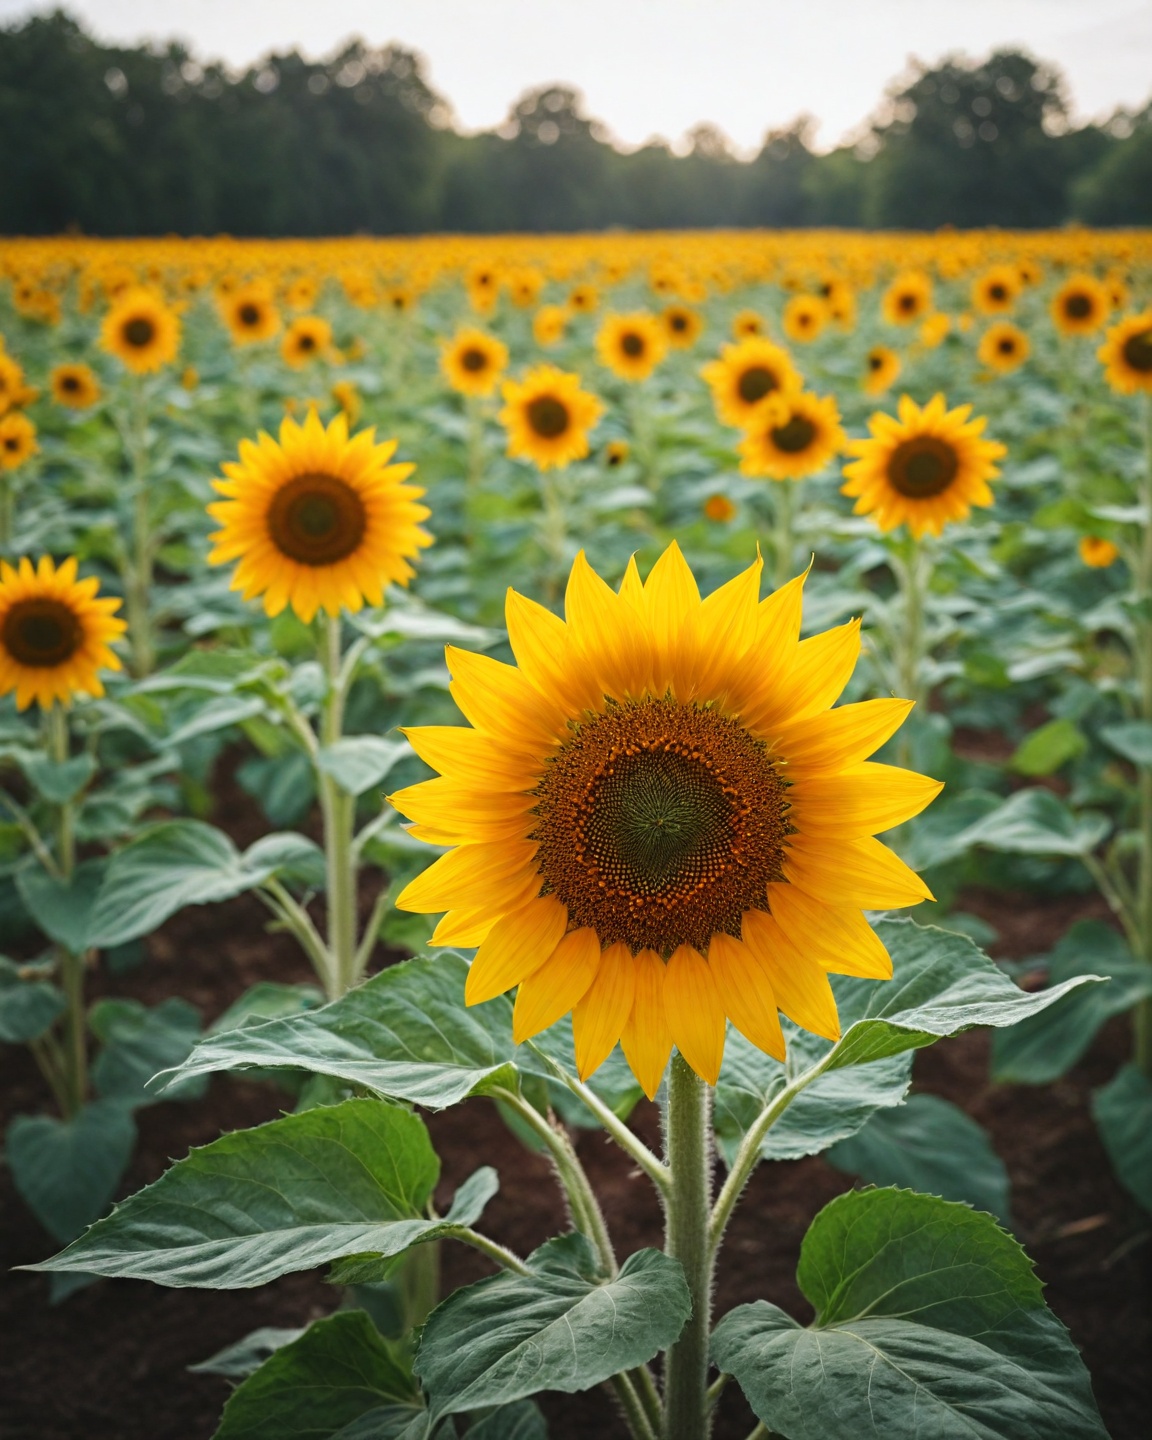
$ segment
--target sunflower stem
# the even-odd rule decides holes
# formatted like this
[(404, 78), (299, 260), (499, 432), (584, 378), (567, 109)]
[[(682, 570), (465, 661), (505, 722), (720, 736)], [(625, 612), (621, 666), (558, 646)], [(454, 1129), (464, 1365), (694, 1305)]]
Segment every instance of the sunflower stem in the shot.
[(0, 551), (7, 553), (11, 543), (15, 524), (14, 483), (11, 475), (6, 472), (0, 472)]
[(775, 589), (783, 586), (792, 576), (792, 559), (794, 544), (793, 528), (794, 524), (795, 496), (794, 488), (799, 482), (786, 479), (776, 482), (775, 491), (773, 553)]
[[(331, 972), (324, 979), (332, 999), (345, 993), (359, 981), (356, 933), (357, 907), (357, 870), (353, 849), (355, 797), (346, 793), (329, 773), (317, 767), (317, 778), (323, 819), (327, 878), (328, 950), (331, 957)], [(322, 658), (329, 687), (321, 716), (320, 738), (322, 748), (332, 746), (341, 738), (346, 682), (342, 664), (341, 621), (339, 614), (323, 618)]]
[(712, 1167), (709, 1089), (677, 1052), (671, 1061), (665, 1119), (667, 1155), (672, 1184), (666, 1202), (666, 1253), (682, 1265), (692, 1302), (692, 1312), (677, 1342), (667, 1351), (665, 1362), (665, 1440), (706, 1440), (710, 1427), (707, 1383), (713, 1265), (713, 1253), (709, 1243)]
[(133, 510), (131, 553), (124, 556), (122, 576), (124, 584), (131, 671), (137, 679), (150, 674), (155, 661), (150, 604), (150, 594), (153, 578), (153, 545), (150, 498), (147, 479), (147, 411), (143, 383), (138, 377), (130, 381), (130, 407), (125, 439), (132, 476)]
[[(65, 1118), (72, 1118), (84, 1104), (88, 1086), (88, 1061), (84, 986), (85, 972), (84, 958), (59, 945), (62, 987), (66, 1006), (63, 1018), (62, 1085), (64, 1096), (62, 1107)], [(70, 801), (57, 806), (57, 865), (60, 879), (70, 885), (75, 865), (74, 812)], [(55, 764), (60, 765), (69, 759), (70, 743), (67, 714), (60, 702), (55, 702), (44, 714), (47, 754)]]
[[(1137, 586), (1139, 604), (1136, 608), (1136, 669), (1140, 687), (1140, 718), (1146, 722), (1152, 721), (1152, 620), (1148, 613), (1152, 605), (1152, 396), (1151, 392), (1145, 398), (1145, 431), (1146, 463), (1143, 500), (1145, 509)], [(1145, 963), (1152, 964), (1152, 771), (1143, 765), (1139, 770), (1138, 790), (1141, 843), (1137, 881), (1137, 909), (1141, 957)], [(1146, 1076), (1152, 1077), (1152, 997), (1143, 997), (1137, 1004), (1134, 1016), (1134, 1060)]]

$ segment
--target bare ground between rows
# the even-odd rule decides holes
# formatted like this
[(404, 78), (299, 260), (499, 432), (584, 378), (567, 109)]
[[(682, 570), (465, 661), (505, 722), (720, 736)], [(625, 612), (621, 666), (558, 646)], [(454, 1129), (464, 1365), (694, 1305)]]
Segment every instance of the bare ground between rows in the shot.
[[(316, 1274), (294, 1275), (252, 1292), (173, 1291), (138, 1282), (104, 1281), (49, 1309), (44, 1278), (10, 1270), (55, 1248), (18, 1200), (6, 1171), (0, 1173), (0, 1440), (208, 1440), (229, 1389), (221, 1379), (190, 1375), (186, 1367), (261, 1325), (299, 1325), (333, 1310), (340, 1296)], [(988, 1129), (1009, 1170), (1020, 1234), (1048, 1287), (1048, 1300), (1084, 1352), (1112, 1440), (1144, 1440), (1152, 1395), (1147, 1358), (1152, 1349), (1148, 1223), (1112, 1178), (1089, 1116), (1089, 1096), (1122, 1062), (1128, 1043), (1125, 1025), (1116, 1021), (1071, 1075), (1047, 1089), (991, 1086), (987, 1080), (988, 1036), (974, 1032), (919, 1054), (915, 1083), (958, 1103)], [(252, 897), (242, 897), (222, 905), (183, 912), (149, 941), (149, 962), (131, 974), (103, 979), (93, 988), (156, 1003), (173, 993), (189, 998), (209, 1021), (258, 979), (306, 980), (310, 974), (290, 939), (265, 931), (266, 914)], [(852, 1182), (818, 1158), (760, 1167), (733, 1223), (722, 1260), (716, 1311), (764, 1296), (808, 1319), (794, 1276), (801, 1238), (815, 1212)], [(566, 1225), (561, 1202), (545, 1161), (521, 1148), (487, 1103), (475, 1101), (428, 1119), (443, 1164), (442, 1200), (480, 1163), (496, 1165), (502, 1188), (484, 1216), (485, 1229), (523, 1254)], [(163, 1103), (140, 1113), (140, 1146), (120, 1191), (125, 1195), (159, 1176), (171, 1160), (227, 1131), (274, 1119), (286, 1102), (281, 1092), (237, 1078), (215, 1077), (206, 1098), (191, 1104)], [(606, 1138), (587, 1132), (578, 1141), (621, 1253), (660, 1243), (660, 1213), (646, 1182)], [(970, 891), (961, 904), (999, 926), (1005, 955), (1022, 956), (1046, 949), (1073, 920), (1097, 911), (1092, 901), (1040, 902), (1026, 896)], [(542, 1397), (553, 1440), (614, 1439), (627, 1434), (605, 1393)], [(42, 1086), (24, 1051), (7, 1046), (0, 1054), (0, 1120), (47, 1108)], [(460, 1246), (443, 1253), (446, 1289), (487, 1274), (485, 1261)], [(730, 1386), (717, 1427), (717, 1440), (739, 1440), (754, 1420)], [(657, 1142), (655, 1109), (645, 1105), (635, 1123), (650, 1142)]]

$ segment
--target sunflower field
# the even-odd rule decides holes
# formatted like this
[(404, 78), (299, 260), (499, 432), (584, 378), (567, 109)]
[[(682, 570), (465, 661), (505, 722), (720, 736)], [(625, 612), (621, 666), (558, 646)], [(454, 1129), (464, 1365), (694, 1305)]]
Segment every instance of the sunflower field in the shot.
[(1139, 1440), (1147, 1425), (1152, 1159), (1152, 233), (715, 232), (295, 241), (5, 241), (0, 252), (0, 1064), (3, 1068), (5, 1373), (14, 1435), (241, 1440), (739, 1440)]

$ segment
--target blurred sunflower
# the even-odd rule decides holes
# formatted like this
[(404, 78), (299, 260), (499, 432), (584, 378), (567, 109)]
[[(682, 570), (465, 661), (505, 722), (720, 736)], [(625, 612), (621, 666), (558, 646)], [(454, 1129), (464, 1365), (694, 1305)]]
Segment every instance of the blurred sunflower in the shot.
[(765, 324), (763, 318), (755, 311), (748, 309), (743, 309), (734, 316), (732, 323), (732, 333), (737, 340), (761, 336), (765, 334)]
[(53, 397), (57, 404), (74, 409), (86, 409), (97, 403), (102, 395), (98, 378), (89, 366), (79, 363), (65, 363), (55, 367), (51, 373), (50, 381)]
[(486, 262), (478, 261), (469, 268), (465, 282), (470, 305), (478, 314), (487, 315), (491, 314), (495, 308), (499, 297), (500, 283), (500, 276), (496, 268)]
[(987, 482), (999, 473), (995, 462), (1007, 453), (1002, 443), (981, 438), (987, 421), (983, 417), (970, 420), (970, 404), (947, 410), (943, 395), (938, 394), (922, 409), (906, 394), (899, 400), (898, 419), (879, 412), (869, 420), (870, 438), (848, 441), (845, 452), (859, 457), (843, 469), (848, 479), (841, 492), (856, 497), (855, 514), (870, 514), (883, 532), (905, 523), (917, 540), (926, 532), (939, 535), (947, 522), (967, 518), (972, 506), (991, 506), (994, 497)]
[(0, 341), (0, 416), (10, 409), (19, 407), (29, 403), (36, 398), (38, 392), (26, 385), (23, 367), (12, 357), (4, 351), (2, 338)]
[(284, 299), (289, 308), (295, 311), (306, 311), (314, 306), (320, 288), (315, 277), (308, 275), (300, 275), (293, 278), (285, 288)]
[(983, 336), (977, 349), (977, 358), (987, 367), (1000, 373), (1011, 373), (1027, 360), (1031, 347), (1027, 335), (1017, 326), (1008, 322), (1000, 322), (989, 327)]
[(728, 496), (718, 493), (708, 497), (703, 506), (703, 511), (706, 518), (716, 523), (728, 523), (737, 515), (737, 507)]
[(1112, 565), (1120, 556), (1119, 548), (1111, 541), (1097, 536), (1084, 536), (1079, 540), (1078, 551), (1081, 561), (1090, 568), (1106, 568)]
[(626, 461), (630, 453), (630, 447), (628, 441), (621, 439), (609, 441), (604, 450), (604, 460), (607, 467), (616, 469)]
[(628, 314), (608, 314), (596, 334), (596, 347), (601, 363), (622, 379), (638, 383), (648, 378), (667, 353), (668, 341), (666, 333), (656, 318), (647, 312), (635, 312)]
[(722, 349), (720, 358), (705, 365), (700, 373), (710, 386), (718, 418), (724, 423), (744, 429), (771, 394), (799, 390), (801, 381), (791, 358), (785, 350), (765, 339), (752, 337), (735, 344), (727, 344)]
[(133, 288), (123, 292), (113, 303), (105, 317), (101, 328), (100, 341), (102, 348), (116, 357), (134, 374), (155, 373), (176, 358), (181, 340), (181, 323), (175, 312), (154, 292), (140, 288)]
[(504, 406), (499, 415), (508, 437), (507, 454), (512, 457), (530, 459), (541, 469), (562, 468), (589, 453), (588, 435), (603, 413), (602, 402), (581, 387), (580, 377), (549, 365), (531, 368), (520, 381), (507, 381), (503, 386)]
[(39, 450), (36, 425), (25, 415), (14, 410), (0, 417), (0, 469), (8, 471), (17, 469)]
[(1106, 287), (1092, 275), (1084, 273), (1072, 276), (1058, 289), (1051, 302), (1051, 314), (1058, 331), (1068, 335), (1082, 335), (1094, 333), (1105, 322), (1110, 310), (1110, 299)]
[(393, 285), (387, 289), (383, 298), (383, 306), (387, 309), (398, 315), (406, 314), (414, 308), (416, 301), (416, 295), (410, 287), (403, 285)]
[(441, 369), (452, 388), (465, 395), (486, 396), (493, 392), (508, 361), (508, 348), (499, 340), (476, 328), (464, 328), (441, 347)]
[(1023, 285), (1018, 268), (1010, 265), (995, 265), (972, 281), (971, 294), (973, 307), (980, 313), (986, 315), (1006, 313), (1012, 309)]
[(262, 594), (266, 614), (276, 616), (288, 605), (307, 624), (321, 608), (330, 615), (382, 603), (384, 589), (389, 583), (407, 584), (415, 572), (409, 563), (432, 539), (418, 524), (431, 513), (418, 501), (424, 490), (403, 483), (415, 468), (412, 464), (389, 464), (397, 442), (376, 443), (374, 428), (349, 438), (346, 416), (338, 414), (325, 429), (313, 409), (302, 425), (285, 417), (277, 440), (262, 432), (257, 442), (241, 441), (238, 461), (223, 465), (227, 479), (214, 481), (214, 488), (226, 498), (208, 506), (208, 512), (222, 527), (212, 535), (211, 565), (239, 561), (230, 588), (241, 590), (246, 600)]
[(508, 279), (508, 292), (513, 304), (519, 308), (526, 309), (536, 304), (544, 284), (544, 277), (536, 269), (524, 268), (514, 272)]
[(122, 603), (115, 597), (98, 598), (99, 582), (95, 577), (77, 581), (77, 559), (69, 558), (57, 569), (51, 557), (44, 556), (35, 568), (26, 556), (16, 567), (0, 560), (0, 696), (14, 692), (18, 710), (25, 710), (34, 700), (45, 710), (57, 702), (67, 707), (75, 694), (103, 695), (100, 669), (121, 670), (121, 661), (109, 647), (128, 627), (114, 613)]
[(326, 319), (315, 315), (305, 315), (293, 320), (284, 334), (280, 347), (282, 359), (292, 368), (299, 369), (312, 361), (330, 354), (332, 350), (332, 327)]
[(887, 323), (902, 325), (910, 324), (926, 315), (931, 310), (933, 291), (931, 279), (922, 270), (904, 271), (895, 277), (883, 295), (881, 305), (883, 318)]
[(273, 337), (279, 331), (281, 324), (280, 314), (266, 286), (262, 284), (249, 284), (220, 297), (218, 304), (219, 312), (235, 343), (242, 346), (265, 341)]
[(1140, 314), (1126, 318), (1108, 330), (1104, 343), (1097, 352), (1098, 358), (1105, 367), (1105, 379), (1117, 393), (1130, 394), (1142, 391), (1152, 394), (1152, 310), (1147, 310)]
[(668, 343), (673, 349), (690, 349), (698, 340), (704, 328), (704, 322), (699, 312), (689, 306), (674, 304), (664, 308), (659, 316), (664, 329)]
[(743, 474), (782, 480), (797, 480), (818, 472), (844, 447), (846, 440), (834, 396), (819, 397), (807, 392), (794, 392), (780, 397), (757, 415), (747, 428), (738, 448), (741, 459), (740, 469)]
[(533, 336), (536, 343), (544, 347), (549, 347), (558, 343), (563, 339), (570, 313), (565, 307), (558, 305), (543, 305), (533, 316)]
[(673, 543), (642, 582), (633, 560), (616, 594), (578, 554), (567, 585), (566, 621), (510, 590), (505, 614), (516, 666), (448, 647), (452, 694), (471, 726), (424, 726), (407, 732), (415, 751), (441, 775), (390, 797), (420, 839), (452, 848), (405, 888), (397, 903), (403, 910), (443, 913), (433, 943), (479, 946), (466, 983), (466, 1003), (479, 1004), (518, 985), (512, 1027), (520, 1043), (573, 1011), (576, 1064), (587, 1079), (619, 1042), (644, 1092), (655, 1095), (673, 1046), (708, 1084), (720, 1073), (728, 1017), (753, 1044), (782, 1060), (786, 1049), (778, 1012), (827, 1039), (841, 1033), (828, 972), (888, 978), (892, 963), (861, 910), (911, 906), (930, 896), (920, 878), (873, 836), (919, 813), (940, 790), (938, 781), (865, 760), (901, 725), (911, 702), (884, 698), (831, 710), (852, 672), (860, 649), (859, 622), (799, 642), (802, 576), (760, 603), (760, 561), (703, 601), (680, 550)]
[(933, 312), (925, 317), (920, 326), (918, 334), (919, 344), (925, 349), (934, 349), (939, 347), (947, 337), (951, 330), (952, 324), (950, 317), (942, 312)]
[(575, 285), (568, 295), (568, 308), (576, 313), (587, 314), (594, 312), (599, 306), (599, 293), (596, 287), (590, 283), (585, 282)]
[(889, 388), (900, 374), (901, 362), (898, 354), (887, 346), (874, 346), (868, 352), (865, 358), (865, 370), (862, 386), (866, 393), (873, 395), (881, 393)]
[(801, 343), (808, 343), (819, 337), (828, 322), (829, 312), (824, 301), (816, 296), (801, 294), (790, 298), (786, 304), (782, 316), (782, 326), (788, 338)]

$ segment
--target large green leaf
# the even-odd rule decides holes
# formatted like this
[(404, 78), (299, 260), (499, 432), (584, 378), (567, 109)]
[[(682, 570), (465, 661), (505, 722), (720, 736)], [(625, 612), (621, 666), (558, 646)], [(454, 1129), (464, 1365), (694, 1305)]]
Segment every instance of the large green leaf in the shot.
[(398, 1436), (422, 1406), (412, 1380), (396, 1362), (382, 1337), (363, 1310), (344, 1310), (312, 1324), (298, 1338), (276, 1348), (273, 1354), (233, 1392), (226, 1404), (214, 1440), (328, 1440), (358, 1418), (387, 1406), (397, 1427), (392, 1432)]
[(645, 1363), (677, 1338), (692, 1308), (681, 1266), (655, 1249), (633, 1253), (613, 1280), (597, 1281), (591, 1250), (583, 1236), (572, 1234), (546, 1243), (529, 1258), (530, 1275), (502, 1273), (455, 1292), (432, 1312), (422, 1330), (415, 1365), (434, 1416), (454, 1414), (484, 1406), (505, 1404), (545, 1390), (569, 1393), (588, 1389), (620, 1371)]
[(1087, 736), (1068, 718), (1055, 718), (1030, 733), (1016, 749), (1011, 762), (1013, 769), (1029, 777), (1042, 777), (1052, 774), (1069, 761), (1080, 756), (1088, 747)]
[(1111, 748), (1134, 764), (1141, 767), (1152, 767), (1152, 724), (1147, 721), (1128, 721), (1105, 727), (1101, 732), (1101, 737)]
[(64, 997), (57, 987), (33, 973), (27, 975), (21, 967), (0, 955), (0, 1043), (26, 1043), (45, 1033), (65, 1008)]
[[(129, 1109), (113, 1100), (102, 1100), (84, 1106), (72, 1119), (66, 1121), (50, 1116), (16, 1115), (6, 1134), (6, 1160), (17, 1190), (46, 1229), (62, 1244), (71, 1241), (104, 1212), (131, 1158), (137, 1132)], [(55, 1267), (62, 1271), (86, 1269), (83, 1265)]]
[(857, 1134), (833, 1146), (824, 1157), (834, 1166), (879, 1186), (897, 1186), (968, 1203), (1010, 1225), (1008, 1174), (986, 1131), (958, 1107), (935, 1095), (919, 1093), (911, 1096), (902, 1107), (877, 1113)]
[(235, 1380), (241, 1380), (252, 1374), (273, 1354), (305, 1333), (303, 1328), (260, 1327), (240, 1340), (230, 1344), (203, 1361), (188, 1366), (189, 1372), (219, 1375)]
[(21, 758), (21, 766), (27, 779), (45, 800), (60, 806), (74, 799), (87, 785), (95, 774), (97, 766), (95, 758), (86, 752), (61, 762), (53, 760), (41, 752), (32, 752)]
[(1060, 984), (1077, 976), (1093, 974), (1110, 977), (1108, 983), (1077, 988), (1048, 1009), (994, 1035), (991, 1061), (992, 1078), (1000, 1083), (1046, 1084), (1059, 1077), (1081, 1058), (1104, 1023), (1114, 1015), (1125, 1013), (1141, 998), (1152, 993), (1152, 967), (1134, 959), (1123, 937), (1102, 922), (1089, 920), (1074, 924), (1049, 956), (1049, 984)]
[(872, 1190), (842, 1195), (817, 1215), (803, 1242), (797, 1279), (818, 1314), (811, 1328), (803, 1328), (775, 1306), (763, 1301), (737, 1307), (722, 1319), (713, 1336), (713, 1359), (736, 1378), (761, 1422), (792, 1440), (1075, 1440), (1107, 1440), (1082, 1362), (1066, 1331), (1044, 1306), (1041, 1287), (1024, 1252), (989, 1216), (933, 1197), (896, 1190)]
[(351, 1254), (394, 1255), (425, 1237), (437, 1225), (425, 1216), (440, 1168), (422, 1121), (411, 1112), (376, 1100), (353, 1099), (226, 1135), (177, 1162), (160, 1179), (124, 1202), (60, 1255), (31, 1268), (51, 1270), (81, 1269), (94, 1273), (141, 1278), (176, 1287), (247, 1288)]
[(1054, 794), (1046, 788), (1037, 787), (1018, 790), (995, 810), (978, 820), (959, 836), (954, 843), (966, 847), (979, 845), (1004, 852), (1056, 856), (1082, 856), (1093, 851), (1110, 830), (1110, 823), (1106, 817), (1092, 813), (1076, 815)]
[(78, 865), (69, 881), (58, 879), (36, 865), (28, 865), (17, 873), (16, 883), (25, 906), (43, 933), (74, 955), (81, 955), (91, 944), (92, 917), (105, 872), (105, 861), (93, 858)]
[(1113, 1080), (1093, 1096), (1093, 1113), (1103, 1142), (1108, 1152), (1119, 1179), (1144, 1209), (1152, 1212), (1152, 1082), (1135, 1064), (1122, 1067)]
[(328, 1075), (368, 1088), (378, 1094), (438, 1109), (497, 1086), (515, 1088), (510, 1002), (504, 997), (467, 1009), (462, 1001), (468, 962), (449, 950), (431, 958), (420, 958), (391, 967), (340, 999), (314, 1012), (205, 1038), (170, 1079), (174, 1081), (223, 1069), (290, 1066)]
[(341, 789), (356, 797), (379, 785), (399, 761), (414, 754), (405, 740), (391, 740), (375, 735), (346, 736), (320, 750), (316, 760), (319, 768), (334, 779)]
[[(132, 999), (107, 999), (97, 1002), (89, 1012), (89, 1025), (103, 1046), (92, 1066), (92, 1080), (96, 1090), (103, 1098), (114, 1098), (135, 1108), (155, 1102), (158, 1097), (147, 1089), (147, 1083), (158, 1071), (177, 1065), (188, 1055), (202, 1031), (199, 1013), (188, 1001), (173, 996), (151, 1010)], [(168, 1098), (191, 1099), (204, 1094), (207, 1079), (195, 1078), (169, 1094)]]

